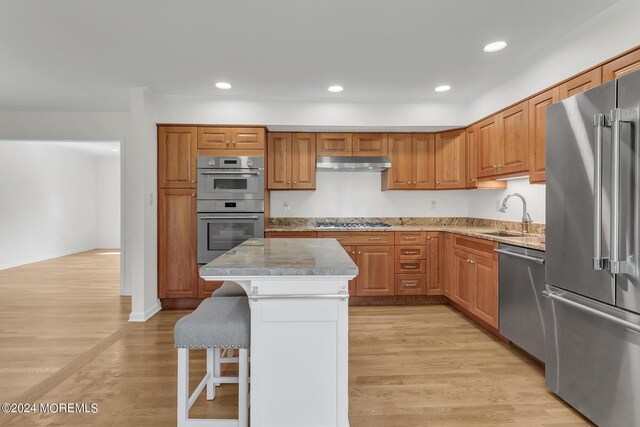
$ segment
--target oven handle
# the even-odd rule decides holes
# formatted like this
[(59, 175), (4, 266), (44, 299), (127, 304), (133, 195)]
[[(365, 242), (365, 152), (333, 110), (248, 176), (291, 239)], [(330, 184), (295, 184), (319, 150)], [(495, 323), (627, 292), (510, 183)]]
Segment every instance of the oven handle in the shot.
[(257, 216), (203, 216), (198, 219), (203, 220), (207, 220), (226, 219), (248, 219), (257, 220), (260, 218)]
[(198, 172), (203, 175), (260, 175), (261, 171), (235, 171), (215, 170), (207, 170), (203, 171)]

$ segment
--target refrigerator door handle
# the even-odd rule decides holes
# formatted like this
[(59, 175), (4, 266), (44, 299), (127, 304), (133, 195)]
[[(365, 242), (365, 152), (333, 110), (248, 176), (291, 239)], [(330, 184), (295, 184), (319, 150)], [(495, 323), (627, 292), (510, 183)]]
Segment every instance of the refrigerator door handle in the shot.
[(602, 158), (603, 136), (603, 129), (607, 124), (607, 117), (603, 114), (594, 114), (595, 141), (594, 166), (594, 175), (593, 188), (595, 201), (594, 206), (594, 243), (593, 266), (593, 270), (605, 270), (608, 266), (608, 259), (602, 257)]
[(624, 274), (629, 273), (630, 263), (620, 258), (620, 182), (621, 178), (620, 173), (620, 146), (621, 142), (620, 133), (621, 122), (630, 122), (631, 116), (630, 111), (614, 108), (611, 112), (612, 155), (612, 169), (611, 167), (612, 179), (611, 212), (611, 236), (609, 270), (612, 274)]
[(592, 314), (598, 317), (606, 319), (637, 333), (640, 333), (640, 325), (628, 321), (604, 312), (582, 304), (578, 302), (568, 299), (559, 294), (546, 290), (541, 293), (545, 297), (573, 307), (585, 312)]

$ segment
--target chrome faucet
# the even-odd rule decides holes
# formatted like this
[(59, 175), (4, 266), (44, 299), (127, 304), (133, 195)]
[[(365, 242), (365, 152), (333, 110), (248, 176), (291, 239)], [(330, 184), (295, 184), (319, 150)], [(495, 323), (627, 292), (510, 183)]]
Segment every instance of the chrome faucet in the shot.
[(507, 202), (510, 198), (514, 196), (520, 198), (522, 201), (523, 205), (522, 228), (522, 233), (529, 233), (529, 225), (533, 222), (529, 215), (527, 211), (527, 204), (525, 198), (521, 194), (517, 193), (513, 193), (506, 196), (503, 201), (501, 208), (498, 210), (503, 213), (507, 211)]

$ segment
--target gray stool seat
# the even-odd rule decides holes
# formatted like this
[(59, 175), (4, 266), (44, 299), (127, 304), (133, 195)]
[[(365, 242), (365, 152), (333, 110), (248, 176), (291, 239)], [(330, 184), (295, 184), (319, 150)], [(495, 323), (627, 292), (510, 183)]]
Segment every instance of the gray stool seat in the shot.
[(248, 348), (250, 341), (250, 310), (247, 297), (229, 297), (225, 298), (206, 298), (194, 312), (181, 318), (176, 324), (174, 330), (175, 345), (179, 348)]
[(212, 296), (217, 297), (246, 297), (247, 295), (243, 288), (235, 282), (231, 281), (224, 281), (221, 287), (213, 292)]

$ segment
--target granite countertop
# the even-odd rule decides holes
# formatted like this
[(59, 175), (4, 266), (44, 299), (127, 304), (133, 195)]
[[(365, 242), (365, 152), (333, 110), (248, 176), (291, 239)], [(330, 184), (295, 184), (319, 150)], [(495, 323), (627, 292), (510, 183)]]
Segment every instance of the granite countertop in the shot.
[(282, 276), (357, 276), (358, 268), (350, 257), (335, 239), (307, 239), (301, 238), (264, 239), (254, 238), (248, 240), (205, 265), (200, 270), (200, 276), (205, 277), (213, 277)]
[(538, 250), (545, 251), (545, 236), (541, 234), (534, 234), (518, 235), (514, 232), (514, 236), (493, 236), (485, 233), (490, 233), (499, 232), (504, 230), (496, 227), (456, 225), (419, 224), (395, 225), (388, 227), (374, 227), (370, 228), (356, 227), (350, 227), (328, 228), (318, 227), (312, 224), (304, 225), (282, 225), (267, 227), (265, 232), (302, 231), (335, 232), (348, 231), (366, 231), (387, 232), (410, 231), (434, 231), (449, 232), (472, 237), (534, 249)]

